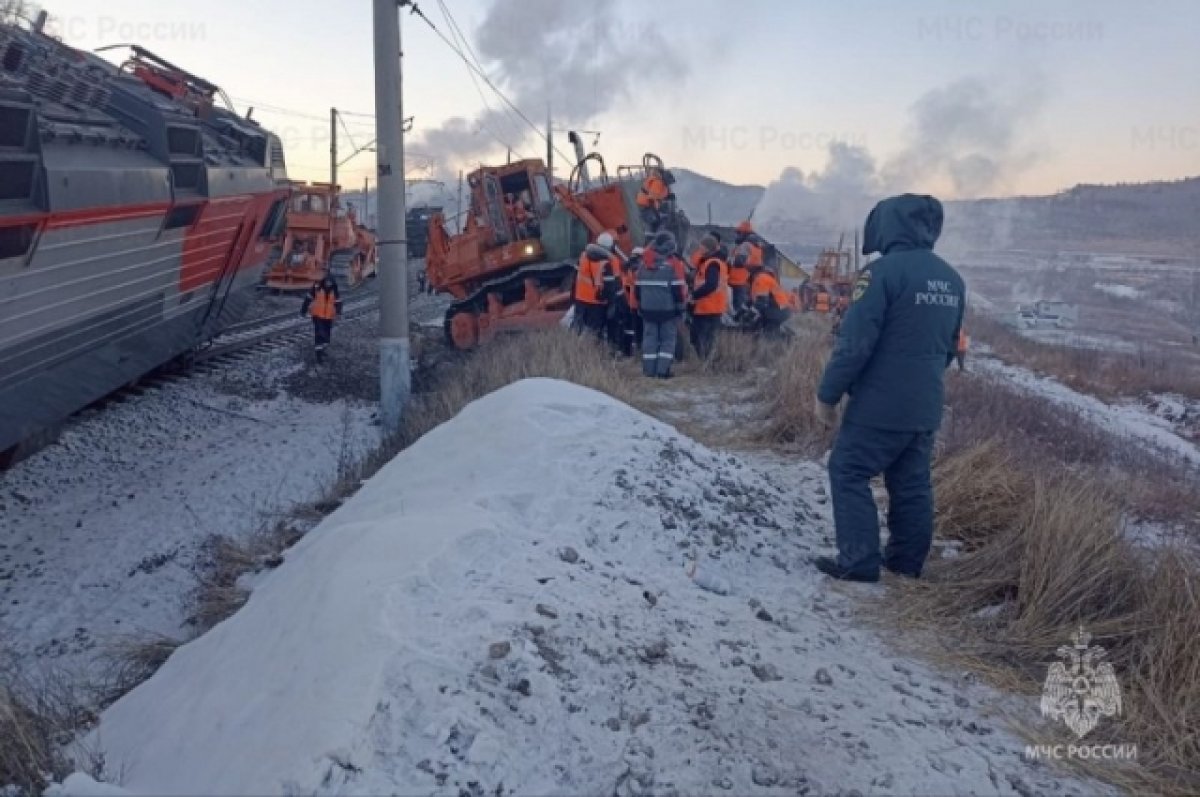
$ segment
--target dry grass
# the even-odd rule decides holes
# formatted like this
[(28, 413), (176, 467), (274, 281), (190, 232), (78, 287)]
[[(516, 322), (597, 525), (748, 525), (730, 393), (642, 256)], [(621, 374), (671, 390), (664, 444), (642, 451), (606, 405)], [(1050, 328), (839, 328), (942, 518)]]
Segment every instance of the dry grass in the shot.
[(1140, 445), (1123, 442), (1109, 431), (1099, 427), (1070, 407), (1059, 405), (1001, 380), (952, 373), (948, 379), (947, 392), (949, 409), (939, 439), (939, 454), (950, 454), (969, 450), (978, 446), (1000, 444), (1010, 453), (1010, 458), (1030, 466), (1039, 461), (1043, 467), (1055, 466), (1086, 474), (1091, 479), (1106, 486), (1128, 516), (1192, 530), (1200, 540), (1200, 492), (1193, 488), (1197, 474), (1183, 463)]
[(1158, 393), (1173, 393), (1200, 400), (1200, 370), (1183, 366), (1164, 349), (1141, 349), (1135, 353), (1070, 347), (1038, 342), (1022, 336), (1015, 330), (992, 318), (973, 313), (968, 325), (973, 337), (989, 344), (997, 356), (1007, 362), (1016, 363), (1055, 378), (1074, 389), (1106, 399), (1122, 397), (1137, 397)]
[(831, 444), (834, 433), (820, 424), (813, 411), (816, 392), (829, 352), (828, 328), (802, 316), (797, 322), (797, 335), (791, 342), (776, 350), (770, 363), (774, 370), (762, 385), (765, 422), (758, 434), (759, 442), (812, 455), (818, 454)]
[(638, 385), (602, 345), (593, 339), (564, 330), (555, 329), (501, 338), (475, 352), (458, 355), (454, 368), (435, 367), (415, 380), (412, 400), (406, 410), (400, 437), (383, 454), (388, 459), (431, 429), (453, 417), (469, 403), (509, 384), (528, 378), (543, 377), (565, 380), (601, 391), (624, 401), (633, 401)]
[[(1053, 653), (1082, 624), (1107, 651), (1123, 688), (1124, 710), (1121, 719), (1102, 723), (1088, 738), (1088, 743), (1138, 743), (1139, 767), (1105, 772), (1106, 777), (1144, 791), (1188, 795), (1200, 787), (1200, 740), (1193, 731), (1195, 717), (1200, 716), (1200, 583), (1194, 562), (1179, 550), (1140, 551), (1123, 534), (1121, 509), (1105, 486), (1054, 468), (1020, 466), (999, 444), (989, 443), (948, 454), (935, 468), (939, 534), (965, 541), (963, 554), (930, 563), (926, 582), (906, 583), (902, 600), (889, 599), (885, 612), (899, 614), (903, 624), (927, 628), (954, 647), (946, 654), (975, 664), (1005, 686), (1031, 692), (1039, 691)], [(1032, 741), (1045, 743), (1050, 730), (1036, 730)]]
[[(219, 536), (212, 538), (207, 545), (207, 560), (202, 568), (193, 597), (192, 610), (187, 622), (195, 628), (198, 636), (235, 613), (248, 599), (249, 593), (238, 583), (243, 576), (278, 566), (283, 560), (283, 553), (294, 544), (303, 534), (287, 521), (278, 521), (261, 528), (249, 537), (241, 539)], [(138, 652), (135, 645), (130, 652)]]
[(82, 702), (77, 694), (60, 679), (47, 679), (36, 685), (5, 668), (0, 674), (0, 794), (7, 794), (5, 787), (15, 788), (15, 795), (40, 794), (50, 779), (63, 777), (72, 770), (62, 753), (62, 747), (77, 731), (90, 723), (95, 717), (80, 708)]

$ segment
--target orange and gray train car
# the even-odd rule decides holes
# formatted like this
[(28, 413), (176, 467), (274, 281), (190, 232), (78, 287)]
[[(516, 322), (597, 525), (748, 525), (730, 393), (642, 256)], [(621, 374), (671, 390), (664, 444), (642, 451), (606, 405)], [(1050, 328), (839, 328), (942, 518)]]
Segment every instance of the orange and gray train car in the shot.
[(213, 337), (238, 317), (254, 294), (283, 218), (287, 193), (280, 140), (254, 122), (216, 105), (221, 90), (138, 47), (121, 66), (66, 46), (36, 30), (4, 24), (0, 28), (0, 455), (92, 402)]

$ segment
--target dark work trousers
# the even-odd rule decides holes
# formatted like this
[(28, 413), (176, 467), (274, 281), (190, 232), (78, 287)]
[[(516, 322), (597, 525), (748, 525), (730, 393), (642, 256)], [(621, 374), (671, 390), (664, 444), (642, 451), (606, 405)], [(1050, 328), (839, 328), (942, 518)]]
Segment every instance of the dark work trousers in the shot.
[(828, 465), (835, 522), (839, 566), (850, 572), (870, 576), (878, 574), (881, 562), (878, 513), (869, 482), (882, 472), (889, 498), (888, 523), (890, 535), (882, 563), (892, 571), (919, 577), (932, 542), (933, 526), (933, 495), (930, 471), (935, 432), (901, 432), (884, 430), (842, 422)]
[(643, 347), (642, 352), (643, 372), (645, 376), (665, 378), (670, 376), (675, 357), (678, 323), (676, 317), (663, 321), (643, 320)]
[(577, 329), (591, 333), (601, 340), (605, 337), (607, 326), (607, 305), (582, 302), (576, 302), (575, 307), (576, 316), (574, 320)]
[(749, 304), (749, 284), (737, 286), (731, 286), (731, 290), (732, 308), (735, 314)]
[(333, 322), (331, 319), (327, 319), (313, 318), (314, 338), (314, 345), (317, 351), (321, 351), (325, 349), (331, 341), (331, 337)]
[(611, 342), (615, 349), (623, 356), (627, 357), (632, 356), (634, 351), (636, 331), (635, 326), (635, 315), (625, 302), (620, 302), (617, 306), (614, 318), (610, 322), (610, 328), (609, 333)]
[(645, 228), (646, 233), (650, 234), (658, 232), (662, 224), (662, 216), (659, 210), (652, 207), (640, 207), (639, 214)]
[(691, 339), (692, 345), (700, 359), (705, 360), (711, 356), (715, 343), (716, 334), (720, 324), (721, 316), (713, 314), (693, 315), (691, 327)]

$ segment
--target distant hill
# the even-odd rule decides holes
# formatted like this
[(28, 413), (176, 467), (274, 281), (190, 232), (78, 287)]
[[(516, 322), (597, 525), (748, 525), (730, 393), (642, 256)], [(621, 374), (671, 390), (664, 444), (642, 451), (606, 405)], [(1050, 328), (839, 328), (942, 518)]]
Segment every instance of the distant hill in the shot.
[(1173, 181), (1111, 185), (1080, 185), (1052, 196), (954, 201), (947, 203), (946, 247), (1112, 251), (1134, 254), (1195, 255), (1200, 244), (1200, 176)]
[(673, 188), (679, 203), (692, 222), (700, 224), (708, 222), (710, 204), (712, 222), (719, 225), (732, 225), (744, 219), (758, 203), (765, 191), (764, 187), (756, 185), (734, 185), (682, 168), (674, 168), (670, 170), (677, 180)]

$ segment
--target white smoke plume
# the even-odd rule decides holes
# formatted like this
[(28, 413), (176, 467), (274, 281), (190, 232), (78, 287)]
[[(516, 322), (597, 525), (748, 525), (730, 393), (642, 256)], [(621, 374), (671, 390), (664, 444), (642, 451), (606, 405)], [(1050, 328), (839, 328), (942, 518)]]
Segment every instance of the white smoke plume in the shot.
[(827, 234), (860, 226), (872, 205), (884, 196), (907, 192), (934, 194), (943, 200), (974, 198), (1005, 190), (1014, 178), (1038, 162), (1038, 152), (1025, 144), (1024, 128), (1038, 115), (1045, 101), (1041, 81), (1029, 81), (1014, 89), (969, 77), (929, 91), (912, 104), (905, 134), (905, 146), (881, 165), (865, 147), (832, 142), (824, 169), (807, 174), (794, 167), (785, 168), (778, 179), (769, 185), (754, 215), (764, 224), (779, 227), (801, 227)]
[[(580, 126), (631, 97), (684, 79), (689, 71), (680, 50), (664, 36), (660, 26), (643, 13), (621, 13), (621, 0), (493, 0), (473, 37), (473, 45), (487, 75), (535, 125), (543, 125), (549, 107), (556, 127)], [(436, 158), (443, 170), (454, 164), (470, 164), (482, 156), (503, 151), (506, 144), (526, 155), (543, 154), (546, 143), (480, 81), (480, 86), (492, 107), (473, 118), (454, 117), (438, 128), (420, 132), (414, 138), (413, 147)], [(464, 68), (461, 80), (470, 82)]]

